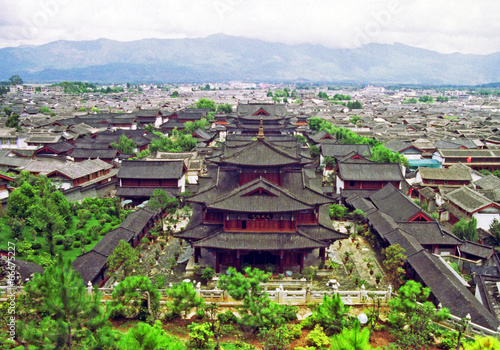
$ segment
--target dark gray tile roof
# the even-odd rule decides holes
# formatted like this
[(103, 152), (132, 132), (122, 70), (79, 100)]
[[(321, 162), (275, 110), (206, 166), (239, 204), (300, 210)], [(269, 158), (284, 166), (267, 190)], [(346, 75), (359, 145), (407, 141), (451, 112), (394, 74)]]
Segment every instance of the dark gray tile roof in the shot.
[(417, 239), (411, 235), (398, 228), (388, 233), (384, 237), (390, 245), (394, 245), (398, 244), (405, 250), (404, 255), (408, 258), (421, 251), (424, 249)]
[(478, 157), (479, 158), (486, 158), (486, 163), (491, 158), (496, 158), (500, 157), (500, 150), (486, 149), (446, 149), (438, 148), (438, 151), (443, 158), (461, 158), (466, 159), (470, 157), (474, 158)]
[(99, 274), (106, 266), (107, 256), (97, 252), (94, 250), (92, 250), (79, 256), (75, 259), (73, 263), (73, 267), (75, 271), (79, 272), (86, 286), (88, 281), (93, 282)]
[(242, 146), (233, 147), (225, 145), (224, 153), (219, 157), (210, 159), (217, 162), (238, 165), (261, 166), (272, 166), (294, 164), (298, 164), (302, 161), (297, 151), (299, 150), (296, 146), (292, 147), (283, 148), (265, 140), (257, 140), (251, 142), (245, 146), (241, 147)]
[(351, 206), (352, 206), (356, 209), (360, 209), (361, 210), (366, 214), (368, 214), (376, 210), (377, 210), (376, 206), (369, 200), (365, 198), (362, 198), (356, 195), (352, 195), (346, 199), (346, 203)]
[(65, 142), (61, 142), (54, 144), (46, 145), (46, 147), (52, 150), (56, 153), (65, 153), (73, 149), (74, 147), (74, 145), (64, 141)]
[(172, 129), (176, 128), (179, 130), (183, 130), (185, 127), (184, 123), (180, 122), (177, 122), (176, 119), (171, 119), (166, 122), (160, 125), (160, 129)]
[(452, 234), (443, 230), (438, 222), (416, 221), (412, 222), (399, 222), (398, 224), (403, 230), (411, 235), (416, 238), (419, 243), (423, 245), (461, 245), (464, 243), (462, 241)]
[(465, 169), (453, 168), (433, 168), (419, 167), (418, 171), (420, 172), (420, 176), (424, 179), (429, 180), (441, 180), (462, 181), (472, 181), (471, 175), (469, 171)]
[[(333, 142), (340, 143), (337, 139), (336, 141), (334, 135), (330, 135), (326, 130), (320, 130), (320, 131), (310, 137), (311, 140), (317, 143), (329, 142)], [(328, 136), (324, 139), (322, 139), (326, 136)]]
[(478, 187), (482, 189), (489, 190), (496, 189), (500, 189), (500, 180), (499, 178), (495, 176), (490, 174), (490, 175), (484, 177), (480, 179), (475, 181), (474, 184)]
[(195, 247), (226, 249), (263, 250), (261, 249), (270, 250), (307, 249), (311, 249), (328, 246), (328, 244), (313, 239), (303, 234), (291, 232), (274, 233), (250, 232), (220, 232), (194, 243)]
[(342, 180), (347, 181), (405, 181), (398, 163), (371, 163), (345, 162), (339, 162), (338, 165), (339, 169), (338, 174)]
[(480, 209), (493, 203), (491, 200), (470, 188), (465, 186), (459, 188), (446, 194), (446, 198), (455, 205), (469, 213), (472, 213)]
[(112, 168), (112, 165), (100, 159), (90, 159), (80, 162), (73, 162), (66, 165), (58, 168), (56, 171), (65, 176), (71, 179), (76, 179), (92, 174), (96, 173), (102, 170), (107, 170)]
[(334, 229), (332, 220), (330, 218), (328, 213), (329, 205), (322, 205), (319, 210), (318, 225), (299, 225), (298, 228), (301, 232), (306, 234), (307, 236), (320, 241), (331, 241), (339, 239), (343, 239), (348, 238), (348, 235), (341, 233)]
[(347, 199), (353, 197), (365, 198), (369, 198), (370, 196), (378, 191), (377, 189), (370, 190), (364, 189), (359, 190), (357, 189), (341, 189), (341, 191), (340, 196)]
[(472, 255), (482, 259), (489, 259), (495, 252), (494, 248), (490, 246), (480, 244), (467, 241), (461, 246), (460, 247), (460, 251), (469, 255)]
[(155, 214), (155, 213), (151, 211), (144, 208), (142, 208), (133, 212), (124, 220), (120, 226), (125, 229), (129, 230), (133, 232), (137, 235), (147, 226), (149, 222)]
[(182, 160), (174, 161), (160, 161), (152, 160), (154, 161), (135, 160), (133, 161), (123, 161), (121, 165), (120, 170), (117, 176), (119, 178), (146, 179), (180, 179), (183, 174), (184, 164)]
[[(289, 193), (284, 189), (262, 178), (258, 178), (242, 186), (235, 189), (228, 194), (222, 197), (218, 197), (215, 201), (207, 203), (207, 207), (220, 210), (233, 211), (271, 212), (298, 211), (302, 210), (313, 209), (311, 205), (296, 197), (291, 193)], [(264, 194), (250, 194), (255, 191), (264, 191)], [(266, 192), (271, 194), (266, 194)]]
[(400, 227), (393, 218), (389, 215), (381, 211), (377, 211), (366, 215), (375, 230), (382, 236)]
[(18, 259), (14, 259), (14, 263), (17, 267), (17, 269), (21, 276), (22, 281), (24, 281), (29, 278), (30, 280), (32, 276), (35, 273), (43, 274), (44, 270), (44, 268), (35, 263), (22, 260)]
[(93, 250), (107, 257), (111, 255), (118, 244), (121, 240), (123, 240), (127, 243), (131, 240), (134, 235), (134, 232), (128, 230), (121, 227), (117, 228), (117, 229), (110, 231), (94, 246)]
[(321, 154), (324, 156), (334, 157), (338, 158), (339, 157), (343, 157), (353, 152), (362, 156), (370, 158), (371, 154), (370, 147), (368, 144), (336, 144), (326, 143), (321, 145)]
[(428, 200), (434, 199), (435, 197), (435, 193), (431, 188), (427, 187), (422, 187), (424, 188), (419, 189), (419, 194)]
[(431, 293), (436, 299), (437, 303), (441, 303), (443, 307), (449, 308), (451, 314), (462, 318), (470, 314), (473, 322), (487, 328), (496, 330), (499, 324), (499, 322), (474, 296), (448, 268), (444, 264), (441, 260), (426, 251), (422, 251), (408, 258), (408, 261), (413, 269), (425, 285), (431, 289)]
[(287, 114), (287, 110), (286, 105), (282, 104), (266, 103), (250, 103), (246, 104), (242, 103), (239, 103), (236, 112), (239, 118), (253, 120), (260, 120), (261, 115), (254, 116), (261, 108), (270, 115), (261, 116), (266, 120), (277, 120), (285, 118)]
[(156, 117), (157, 115), (160, 111), (159, 109), (139, 109), (136, 113), (136, 115), (138, 118), (143, 117)]
[(371, 201), (376, 205), (378, 209), (392, 216), (397, 222), (406, 221), (421, 212), (421, 208), (408, 197), (402, 193), (393, 186), (389, 184), (370, 196)]
[(76, 159), (94, 159), (98, 158), (103, 159), (111, 159), (116, 158), (118, 154), (118, 150), (110, 148), (111, 149), (85, 149), (77, 148), (79, 149), (75, 149), (71, 154), (71, 158), (72, 157)]

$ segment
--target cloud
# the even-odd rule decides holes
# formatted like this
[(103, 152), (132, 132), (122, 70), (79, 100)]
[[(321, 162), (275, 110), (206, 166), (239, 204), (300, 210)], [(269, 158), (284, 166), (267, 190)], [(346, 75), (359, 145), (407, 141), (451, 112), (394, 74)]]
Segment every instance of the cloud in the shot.
[(1, 11), (0, 16), (0, 47), (34, 44), (38, 45), (57, 40), (92, 40), (100, 38), (128, 41), (146, 38), (170, 38), (203, 37), (219, 32), (270, 41), (291, 44), (311, 43), (334, 47), (350, 48), (373, 42), (382, 43), (400, 42), (408, 45), (431, 49), (441, 52), (486, 53), (500, 51), (500, 23), (495, 16), (500, 10), (500, 3), (495, 0), (443, 0), (439, 1), (421, 0), (352, 0), (348, 1), (320, 0), (311, 1), (283, 0), (190, 0), (186, 1), (106, 0), (0, 0)]

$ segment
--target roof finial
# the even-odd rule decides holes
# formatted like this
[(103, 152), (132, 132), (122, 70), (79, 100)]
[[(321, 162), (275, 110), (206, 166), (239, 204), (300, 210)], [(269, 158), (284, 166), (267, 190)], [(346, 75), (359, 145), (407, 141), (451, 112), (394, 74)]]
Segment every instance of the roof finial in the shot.
[(265, 137), (263, 129), (263, 116), (261, 116), (260, 121), (259, 130), (258, 132), (257, 139), (260, 140), (260, 141), (265, 139)]

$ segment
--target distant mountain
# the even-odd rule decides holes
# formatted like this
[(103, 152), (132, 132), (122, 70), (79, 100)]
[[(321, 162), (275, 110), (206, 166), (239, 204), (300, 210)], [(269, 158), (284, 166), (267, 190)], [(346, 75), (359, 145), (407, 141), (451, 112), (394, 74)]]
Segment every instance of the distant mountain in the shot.
[(336, 82), (430, 84), (484, 84), (500, 81), (500, 53), (485, 55), (459, 54), (444, 54), (399, 44), (370, 44), (354, 49), (332, 49), (312, 44), (290, 45), (219, 34), (199, 39), (146, 39), (129, 42), (122, 42), (105, 39), (90, 41), (58, 41), (43, 45), (0, 49), (0, 80), (5, 80), (17, 73), (27, 82), (57, 82), (63, 80), (101, 82), (200, 82), (237, 80), (248, 81), (313, 81)]

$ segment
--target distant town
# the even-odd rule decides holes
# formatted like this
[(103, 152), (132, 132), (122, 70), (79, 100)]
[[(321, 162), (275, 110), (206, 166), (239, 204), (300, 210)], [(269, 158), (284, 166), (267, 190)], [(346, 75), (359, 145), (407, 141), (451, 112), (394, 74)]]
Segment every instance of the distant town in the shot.
[[(83, 299), (98, 295), (112, 310), (107, 316), (113, 320), (146, 320), (149, 332), (160, 332), (173, 330), (172, 319), (192, 320), (188, 348), (207, 349), (225, 342), (242, 330), (253, 335), (244, 341), (259, 342), (271, 349), (286, 349), (266, 331), (286, 332), (286, 346), (324, 348), (330, 346), (298, 340), (322, 331), (332, 339), (356, 324), (321, 308), (330, 303), (351, 307), (362, 326), (371, 321), (376, 335), (382, 323), (401, 337), (370, 344), (375, 348), (393, 342), (412, 348), (457, 342), (475, 335), (500, 337), (500, 89), (492, 87), (338, 85), (313, 83), (252, 83), (240, 81), (173, 84), (98, 84), (68, 81), (55, 84), (27, 84), (15, 75), (0, 90), (0, 273), (1, 297), (8, 301), (10, 290), (43, 300), (43, 275), (57, 276), (58, 267), (73, 271)], [(403, 300), (405, 293), (415, 293), (442, 330), (420, 326), (427, 334), (409, 340), (393, 316), (375, 317), (376, 304), (388, 313), (410, 315), (395, 300)], [(41, 325), (46, 311), (27, 304), (20, 304), (23, 325)], [(11, 343), (25, 346), (44, 343), (26, 329), (19, 327)], [(102, 340), (76, 334), (94, 347)], [(123, 350), (131, 331), (122, 340), (109, 336)], [(304, 327), (295, 338), (288, 322)], [(219, 327), (224, 322), (235, 325), (224, 334)], [(259, 312), (259, 302), (271, 311), (267, 316)], [(205, 339), (194, 325), (206, 325)], [(258, 302), (247, 295), (268, 295)], [(283, 319), (283, 324), (274, 324), (272, 318)], [(39, 318), (28, 317), (33, 309)], [(449, 335), (446, 329), (455, 330), (457, 335)], [(102, 348), (115, 348), (104, 342)]]

